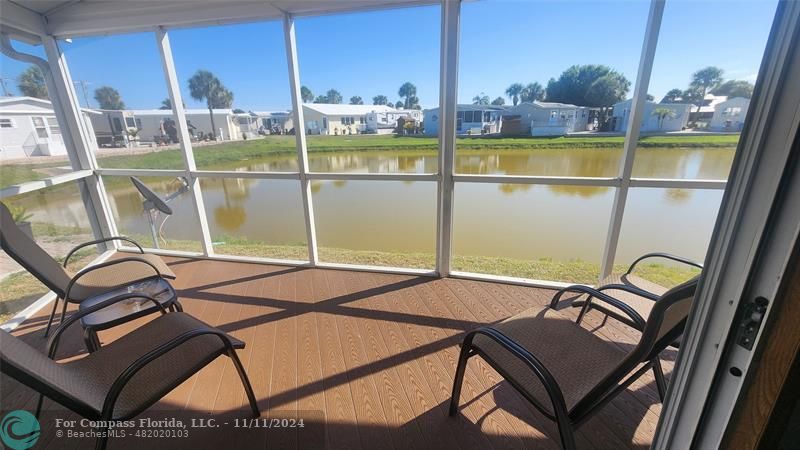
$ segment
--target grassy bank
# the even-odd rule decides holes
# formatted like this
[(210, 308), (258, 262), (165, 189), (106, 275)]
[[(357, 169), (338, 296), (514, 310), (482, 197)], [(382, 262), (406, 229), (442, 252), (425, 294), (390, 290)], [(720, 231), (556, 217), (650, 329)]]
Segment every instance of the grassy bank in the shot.
[[(460, 271), (545, 280), (592, 284), (596, 283), (600, 264), (580, 260), (558, 261), (546, 258), (532, 260), (479, 256), (454, 256), (453, 266), (455, 270)], [(319, 247), (320, 260), (327, 262), (426, 269), (431, 269), (436, 265), (433, 253), (400, 253)], [(0, 281), (0, 324), (47, 292), (47, 288), (26, 272), (17, 272)], [(214, 247), (217, 254), (296, 260), (307, 260), (307, 250), (306, 245), (272, 245), (253, 240), (217, 237)], [(637, 267), (636, 274), (664, 286), (673, 286), (696, 274), (697, 270), (689, 270), (682, 267), (659, 264), (642, 264)], [(34, 229), (38, 239), (69, 240), (68, 229), (35, 223)], [(169, 239), (163, 248), (197, 252), (201, 251), (200, 242)], [(93, 250), (87, 249), (78, 253), (78, 257), (70, 264), (70, 270), (77, 271), (96, 256)], [(144, 245), (149, 245), (149, 239), (145, 236), (130, 236)], [(613, 271), (620, 273), (627, 269), (627, 265), (616, 265)], [(81, 235), (83, 230), (70, 230)]]
[[(194, 150), (197, 167), (204, 169), (227, 169), (233, 164), (240, 164), (245, 161), (295, 152), (295, 136), (269, 136), (262, 139), (198, 146)], [(531, 151), (546, 149), (571, 149), (604, 148), (621, 149), (624, 140), (623, 136), (585, 137), (571, 137), (540, 138), (526, 137), (515, 138), (469, 137), (458, 138), (457, 149), (464, 152), (477, 151), (508, 150)], [(358, 136), (308, 136), (308, 148), (311, 153), (364, 151), (409, 152), (437, 152), (439, 139), (431, 137), (414, 137), (383, 135), (362, 135)], [(103, 156), (97, 158), (101, 167), (115, 168), (160, 169), (179, 169), (183, 167), (182, 157), (179, 150), (165, 150), (157, 152)], [(639, 147), (652, 149), (663, 148), (717, 148), (734, 149), (739, 139), (738, 135), (689, 135), (685, 136), (651, 136), (640, 138)], [(40, 179), (48, 175), (46, 169), (67, 163), (48, 163), (44, 164), (3, 164), (0, 168), (0, 185), (5, 186)]]

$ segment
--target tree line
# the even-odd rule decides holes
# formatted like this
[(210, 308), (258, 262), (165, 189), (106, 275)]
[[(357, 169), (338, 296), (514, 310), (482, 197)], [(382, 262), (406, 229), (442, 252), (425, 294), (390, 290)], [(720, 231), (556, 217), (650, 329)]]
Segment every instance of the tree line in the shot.
[[(398, 90), (399, 100), (393, 103), (389, 100), (387, 96), (380, 94), (372, 97), (372, 105), (388, 105), (400, 109), (421, 109), (416, 86), (410, 82), (404, 82)], [(344, 98), (339, 91), (335, 89), (330, 89), (323, 95), (314, 95), (310, 88), (306, 86), (301, 86), (301, 98), (304, 103), (342, 104)], [(354, 105), (364, 105), (364, 99), (357, 95), (350, 98), (349, 104)]]

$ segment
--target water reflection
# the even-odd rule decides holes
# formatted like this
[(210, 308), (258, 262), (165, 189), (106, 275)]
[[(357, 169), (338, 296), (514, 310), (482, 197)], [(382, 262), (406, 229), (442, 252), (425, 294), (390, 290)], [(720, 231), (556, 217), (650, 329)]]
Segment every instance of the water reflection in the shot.
[[(526, 258), (539, 257), (597, 259), (602, 248), (614, 188), (593, 186), (459, 183), (456, 187), (456, 226), (460, 234), (458, 250), (461, 255), (493, 255)], [(435, 220), (435, 182), (368, 182), (312, 180), (311, 184), (320, 243), (328, 247), (411, 252), (432, 252)], [(303, 245), (306, 239), (299, 180), (277, 180), (201, 178), (200, 182), (212, 239), (216, 246), (242, 239), (277, 245)], [(637, 189), (636, 202), (629, 200), (625, 210), (626, 239), (637, 242), (636, 249), (647, 247), (654, 233), (652, 228), (636, 225), (655, 222), (664, 230), (681, 230), (681, 252), (702, 259), (708, 237), (701, 227), (684, 227), (701, 215), (712, 225), (721, 191), (670, 189)], [(456, 158), (456, 169), (462, 173), (597, 177), (615, 176), (621, 151), (616, 149), (463, 151)], [(726, 179), (734, 151), (722, 149), (664, 149), (638, 148), (633, 171), (635, 177)], [(437, 155), (423, 152), (356, 152), (349, 154), (321, 152), (310, 155), (311, 170), (327, 172), (401, 172), (428, 173), (436, 171)], [(127, 177), (104, 177), (112, 208), (120, 233), (149, 237), (149, 227), (142, 209), (142, 199)], [(61, 223), (89, 227), (85, 214), (64, 213), (83, 211), (83, 204), (73, 188), (72, 195), (49, 194), (46, 202), (34, 195), (23, 202), (36, 219), (63, 214)], [(190, 194), (184, 194), (170, 203), (175, 213), (160, 227), (165, 238), (192, 242), (193, 250), (199, 249), (200, 231)], [(296, 170), (296, 156), (290, 153), (214, 169), (262, 171)], [(162, 196), (175, 191), (179, 182), (169, 177), (147, 177), (142, 180)]]

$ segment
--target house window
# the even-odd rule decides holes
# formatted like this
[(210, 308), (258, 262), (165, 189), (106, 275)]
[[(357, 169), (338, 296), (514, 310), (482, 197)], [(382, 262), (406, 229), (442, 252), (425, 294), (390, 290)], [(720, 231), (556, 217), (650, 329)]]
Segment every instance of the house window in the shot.
[(550, 113), (550, 119), (553, 120), (557, 118), (558, 116), (558, 111), (556, 110), (552, 110)]
[(46, 129), (44, 119), (41, 117), (31, 117), (32, 121), (38, 137), (47, 139), (49, 136)]
[(137, 129), (142, 130), (142, 122), (140, 118), (136, 118), (135, 120)]
[(135, 128), (136, 126), (136, 124), (134, 118), (130, 117), (126, 117), (125, 119), (126, 125), (128, 128)]
[(0, 128), (15, 128), (15, 124), (13, 120), (8, 118), (3, 118), (1, 119), (0, 120)]
[(61, 134), (60, 127), (55, 117), (48, 117), (47, 120), (47, 124), (50, 129), (51, 134)]
[(113, 124), (114, 132), (116, 132), (118, 133), (122, 131), (122, 124), (120, 118), (116, 117), (114, 117), (113, 120)]
[(727, 115), (734, 116), (739, 115), (741, 112), (741, 107), (727, 107), (723, 112), (723, 116)]
[(323, 117), (322, 123), (322, 127), (323, 129), (327, 129), (328, 127), (328, 122), (327, 118)]
[(465, 119), (465, 112), (463, 111), (458, 111), (457, 114), (457, 119), (464, 121)]

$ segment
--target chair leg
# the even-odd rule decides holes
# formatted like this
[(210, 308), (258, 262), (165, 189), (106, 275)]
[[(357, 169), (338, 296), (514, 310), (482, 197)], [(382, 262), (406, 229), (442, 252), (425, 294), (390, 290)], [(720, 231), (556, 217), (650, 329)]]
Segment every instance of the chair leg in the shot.
[(63, 323), (65, 319), (67, 307), (69, 302), (65, 300), (64, 300), (62, 308), (61, 315), (59, 321), (59, 325)]
[(38, 420), (40, 417), (41, 411), (43, 404), (44, 396), (41, 394), (39, 394), (39, 398), (37, 404), (36, 410), (35, 412), (35, 416)]
[(233, 362), (240, 377), (251, 407), (254, 417), (260, 417), (261, 414), (253, 390), (252, 386), (235, 350), (229, 350), (228, 355)]
[(470, 342), (463, 342), (454, 379), (449, 410), (449, 415), (454, 416), (457, 414), (459, 405), (461, 389), (462, 387), (465, 370), (468, 359), (472, 356), (471, 351), (471, 339)]
[(579, 315), (576, 321), (576, 325), (580, 325), (587, 312), (588, 312), (591, 307), (591, 297), (589, 297), (585, 302), (582, 307), (579, 313)]
[(59, 298), (58, 296), (54, 301), (53, 309), (52, 309), (46, 328), (44, 335), (45, 338), (47, 338), (57, 310)]
[(177, 299), (173, 304), (173, 305), (178, 312), (183, 312), (183, 308), (179, 301)]
[(97, 431), (98, 435), (95, 445), (95, 450), (105, 450), (107, 446), (109, 427), (98, 427)]
[(660, 399), (663, 403), (666, 393), (667, 386), (660, 360), (657, 356), (652, 362), (654, 377), (656, 381), (657, 388)]
[(576, 450), (576, 445), (573, 427), (570, 423), (562, 423), (559, 421), (557, 421), (557, 425), (561, 442), (562, 449), (567, 450)]

